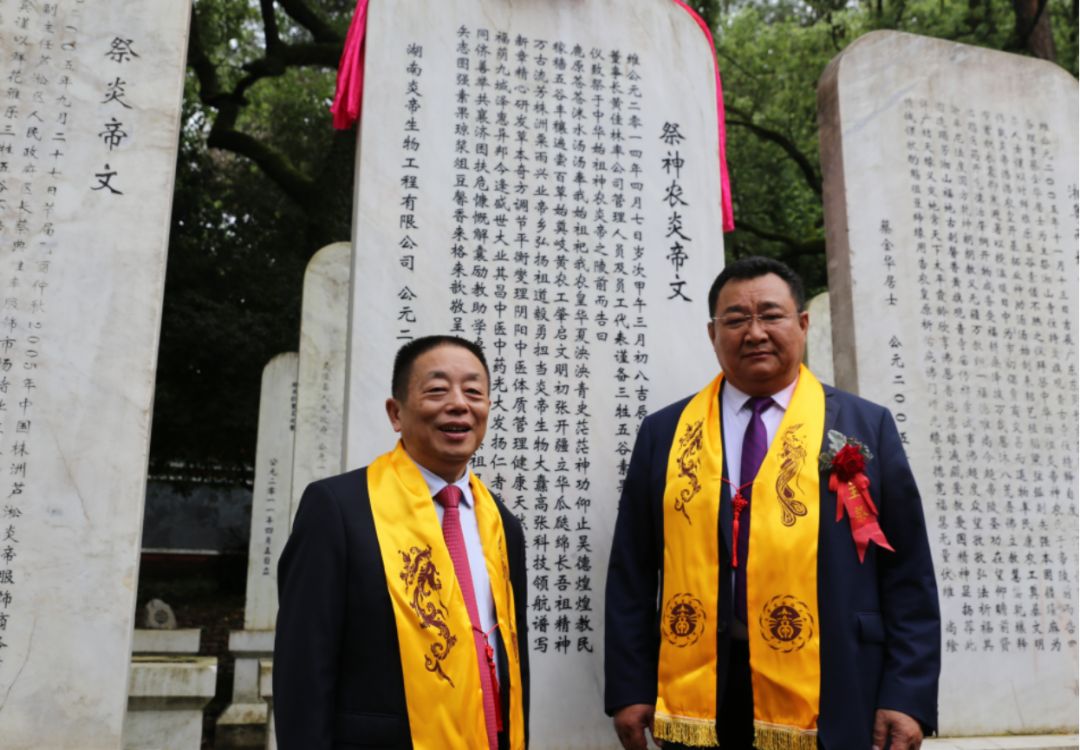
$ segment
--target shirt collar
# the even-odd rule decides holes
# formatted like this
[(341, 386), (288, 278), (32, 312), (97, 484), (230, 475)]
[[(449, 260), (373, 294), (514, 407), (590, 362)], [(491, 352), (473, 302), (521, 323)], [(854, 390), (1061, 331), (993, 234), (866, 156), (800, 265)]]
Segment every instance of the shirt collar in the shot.
[[(441, 477), (435, 474), (414, 461), (413, 462), (419, 470), (429, 488), (430, 493), (433, 497), (446, 486), (450, 484)], [(469, 487), (469, 472), (467, 469), (463, 476), (452, 484), (462, 490), (463, 499), (462, 503), (470, 508), (472, 501), (472, 496)]]
[[(725, 405), (735, 413), (746, 407), (747, 402), (751, 397), (733, 385), (725, 378), (721, 396)], [(786, 411), (790, 403), (795, 388), (798, 382), (798, 375), (795, 380), (783, 389), (770, 396), (781, 410)]]

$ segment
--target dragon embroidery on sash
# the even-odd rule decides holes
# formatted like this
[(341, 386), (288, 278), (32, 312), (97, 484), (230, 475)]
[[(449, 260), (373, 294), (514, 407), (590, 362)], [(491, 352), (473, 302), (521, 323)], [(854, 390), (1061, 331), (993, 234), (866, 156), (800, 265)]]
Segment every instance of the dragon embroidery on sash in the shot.
[(685, 487), (679, 491), (674, 503), (675, 510), (683, 514), (687, 521), (692, 524), (691, 520), (685, 507), (702, 488), (697, 475), (700, 464), (700, 455), (703, 445), (703, 426), (704, 420), (699, 420), (688, 425), (685, 432), (679, 439), (679, 445), (680, 451), (678, 455), (679, 477), (686, 477), (690, 483), (690, 487)]
[(441, 664), (457, 641), (446, 620), (449, 611), (439, 596), (442, 586), (438, 571), (431, 558), (432, 551), (429, 544), (424, 549), (414, 546), (407, 552), (399, 550), (405, 565), (399, 577), (404, 581), (407, 594), (411, 594), (410, 606), (417, 616), (422, 629), (435, 628), (442, 640), (431, 645), (430, 652), (424, 656), (426, 668), (455, 687), (453, 681), (443, 670)]
[(795, 499), (796, 493), (791, 487), (791, 481), (797, 478), (805, 461), (807, 453), (803, 438), (796, 433), (803, 425), (798, 423), (786, 430), (782, 438), (781, 463), (776, 485), (777, 495), (781, 508), (783, 526), (794, 526), (798, 517), (806, 516), (807, 510), (806, 505)]

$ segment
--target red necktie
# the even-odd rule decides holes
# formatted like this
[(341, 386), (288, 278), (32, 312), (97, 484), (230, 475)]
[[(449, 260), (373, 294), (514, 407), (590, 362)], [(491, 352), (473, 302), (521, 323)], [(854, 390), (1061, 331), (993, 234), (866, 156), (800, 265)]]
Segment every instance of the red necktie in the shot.
[(747, 624), (746, 573), (750, 536), (750, 506), (753, 482), (768, 450), (767, 432), (761, 414), (775, 403), (770, 397), (753, 397), (746, 401), (752, 412), (743, 440), (740, 470), (740, 488), (733, 499), (734, 527), (737, 532), (733, 541), (737, 554), (737, 561), (735, 573), (734, 612), (736, 620)]
[(454, 566), (456, 577), (468, 610), (476, 650), (483, 693), (483, 703), (490, 750), (498, 750), (497, 736), (501, 723), (498, 682), (495, 669), (494, 654), (481, 625), (471, 571), (460, 521), (459, 505), (463, 497), (462, 491), (454, 485), (448, 485), (436, 494), (435, 498), (444, 508), (442, 530)]

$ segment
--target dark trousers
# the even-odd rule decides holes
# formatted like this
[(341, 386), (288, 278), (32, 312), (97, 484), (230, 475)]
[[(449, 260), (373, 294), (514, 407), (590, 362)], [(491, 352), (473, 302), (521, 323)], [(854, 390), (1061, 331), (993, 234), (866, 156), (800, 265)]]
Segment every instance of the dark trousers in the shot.
[[(747, 641), (731, 640), (728, 669), (720, 700), (717, 726), (719, 745), (724, 750), (753, 750), (753, 698), (749, 664), (749, 650)], [(665, 750), (700, 750), (675, 743), (665, 742)], [(718, 692), (722, 687), (718, 684)]]

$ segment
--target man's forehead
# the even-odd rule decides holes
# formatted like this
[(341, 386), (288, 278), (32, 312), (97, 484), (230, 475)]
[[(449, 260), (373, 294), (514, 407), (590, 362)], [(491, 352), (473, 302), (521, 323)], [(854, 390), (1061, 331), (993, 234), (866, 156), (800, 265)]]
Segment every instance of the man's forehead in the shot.
[(779, 307), (794, 303), (794, 298), (787, 283), (777, 275), (771, 273), (747, 279), (734, 279), (726, 283), (720, 291), (716, 305), (721, 309), (744, 308), (752, 304), (757, 308)]
[(413, 363), (411, 375), (414, 379), (427, 380), (437, 378), (450, 378), (452, 371), (467, 379), (484, 378), (484, 366), (474, 353), (463, 347), (446, 344), (434, 348), (419, 356)]
[[(414, 376), (421, 380), (440, 379), (449, 379), (454, 376), (451, 371), (444, 367), (437, 366), (421, 371), (414, 371)], [(478, 365), (477, 369), (467, 371), (463, 374), (457, 373), (463, 380), (483, 379), (484, 373), (482, 367)]]

